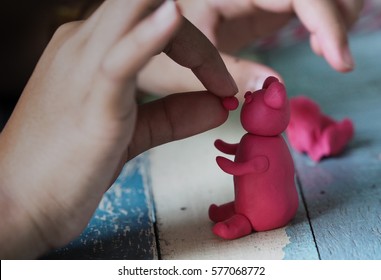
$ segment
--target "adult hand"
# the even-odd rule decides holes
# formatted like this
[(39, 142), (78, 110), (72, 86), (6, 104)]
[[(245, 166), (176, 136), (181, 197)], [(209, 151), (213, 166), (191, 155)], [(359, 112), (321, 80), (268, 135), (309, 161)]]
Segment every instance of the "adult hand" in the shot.
[[(239, 89), (243, 92), (249, 89), (253, 90), (259, 87), (267, 76), (280, 76), (274, 70), (263, 65), (242, 59), (238, 60), (233, 56), (229, 56), (258, 39), (270, 35), (282, 27), (292, 18), (297, 16), (310, 33), (311, 46), (315, 53), (324, 57), (333, 68), (341, 72), (346, 72), (353, 69), (354, 63), (348, 46), (347, 33), (348, 28), (357, 20), (363, 5), (363, 0), (323, 0), (319, 1), (309, 0), (293, 0), (279, 1), (257, 0), (209, 0), (201, 1), (179, 0), (184, 15), (202, 31), (217, 47), (221, 51), (227, 54), (222, 56), (228, 68), (237, 82)], [(139, 85), (145, 90), (165, 94), (169, 92), (201, 89), (202, 85), (184, 69), (178, 69), (177, 65), (162, 56), (157, 56), (151, 62), (141, 73), (139, 77)], [(158, 69), (158, 65), (162, 65), (167, 64), (167, 76), (177, 79), (177, 88), (165, 78), (159, 80), (155, 74)]]
[[(187, 21), (183, 20), (174, 2), (149, 0), (108, 0), (87, 21), (64, 24), (55, 34), (38, 63), (9, 121), (0, 136), (0, 210), (3, 216), (0, 231), (0, 258), (33, 258), (50, 249), (60, 247), (79, 235), (88, 222), (104, 193), (111, 185), (127, 160), (150, 148), (163, 143), (193, 135), (218, 126), (226, 120), (228, 114), (220, 102), (220, 97), (234, 95), (237, 90), (217, 51), (207, 39)], [(138, 107), (135, 101), (136, 72), (154, 55), (163, 50), (173, 59), (191, 69), (209, 91), (175, 95)]]

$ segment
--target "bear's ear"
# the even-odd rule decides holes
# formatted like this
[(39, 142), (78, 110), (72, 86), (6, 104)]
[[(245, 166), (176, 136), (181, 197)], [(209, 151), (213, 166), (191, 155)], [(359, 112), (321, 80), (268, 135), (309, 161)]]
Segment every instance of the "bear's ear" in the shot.
[(272, 82), (268, 87), (264, 95), (264, 100), (265, 104), (274, 109), (281, 109), (287, 102), (287, 97), (286, 90), (283, 84), (279, 82)]
[(270, 77), (267, 77), (263, 84), (262, 89), (267, 89), (270, 85), (271, 84), (274, 82), (279, 82), (279, 81), (276, 77), (272, 76), (268, 76)]

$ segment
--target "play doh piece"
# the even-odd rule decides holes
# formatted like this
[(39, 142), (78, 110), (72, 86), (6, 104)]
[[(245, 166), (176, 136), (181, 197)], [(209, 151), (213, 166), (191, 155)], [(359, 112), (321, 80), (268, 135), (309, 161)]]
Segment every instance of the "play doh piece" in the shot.
[(235, 199), (231, 202), (218, 206), (214, 204), (209, 207), (209, 218), (216, 223), (212, 229), (215, 234), (226, 239), (236, 239), (249, 234), (254, 231), (266, 231), (285, 226), (295, 216), (298, 206), (298, 197), (294, 179), (294, 163), (286, 143), (281, 135), (288, 125), (290, 113), (285, 87), (275, 77), (268, 77), (265, 82), (262, 89), (255, 92), (246, 92), (245, 101), (241, 110), (241, 124), (247, 132), (238, 144), (228, 144), (220, 140), (215, 140), (215, 147), (223, 153), (235, 155), (234, 161), (220, 156), (216, 158), (217, 163), (222, 170), (234, 176)]
[(298, 152), (305, 153), (313, 160), (318, 162), (324, 157), (336, 156), (342, 152), (349, 141), (353, 138), (354, 132), (354, 127), (352, 121), (349, 119), (345, 119), (341, 121), (336, 121), (322, 113), (317, 103), (310, 99), (304, 96), (290, 98), (291, 117), (289, 125), (286, 132), (290, 145)]
[(224, 107), (229, 111), (237, 110), (239, 103), (237, 98), (233, 96), (234, 97), (227, 97), (223, 98), (222, 102)]

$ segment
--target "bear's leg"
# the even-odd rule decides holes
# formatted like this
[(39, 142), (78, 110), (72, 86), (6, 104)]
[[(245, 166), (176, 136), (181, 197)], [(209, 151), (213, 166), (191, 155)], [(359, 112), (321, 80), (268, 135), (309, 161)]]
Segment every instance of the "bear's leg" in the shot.
[(234, 239), (242, 237), (248, 235), (252, 232), (252, 227), (250, 221), (243, 215), (239, 214), (235, 214), (230, 218), (222, 222), (217, 223), (213, 228), (213, 233), (225, 239)]
[(327, 139), (328, 144), (330, 148), (330, 154), (332, 155), (336, 155), (340, 153), (345, 147), (349, 141), (353, 136), (354, 132), (353, 123), (348, 119), (344, 119), (343, 121), (332, 126), (328, 128), (326, 132), (325, 132)]
[(212, 221), (216, 223), (219, 222), (226, 220), (233, 216), (235, 214), (234, 205), (234, 201), (218, 206), (214, 204), (210, 205), (209, 210), (209, 217)]

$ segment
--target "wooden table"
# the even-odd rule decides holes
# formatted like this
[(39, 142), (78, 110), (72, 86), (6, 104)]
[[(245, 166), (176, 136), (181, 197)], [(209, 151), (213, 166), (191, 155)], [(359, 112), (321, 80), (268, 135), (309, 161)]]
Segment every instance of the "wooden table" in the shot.
[(353, 73), (343, 75), (333, 71), (324, 60), (313, 55), (307, 43), (300, 44), (261, 54), (265, 62), (275, 68), (284, 78), (290, 96), (304, 94), (318, 102), (325, 113), (337, 119), (348, 117), (355, 123), (355, 138), (340, 157), (325, 159), (316, 165), (305, 155), (293, 153), (297, 172), (300, 206), (296, 218), (286, 227), (267, 232), (256, 233), (238, 240), (226, 241), (214, 236), (211, 231), (212, 223), (208, 220), (207, 209), (211, 203), (225, 203), (233, 198), (232, 176), (226, 174), (219, 169), (215, 162), (215, 156), (220, 154), (212, 145), (217, 137), (230, 142), (238, 141), (244, 132), (239, 123), (237, 112), (232, 113), (227, 123), (216, 129), (194, 137), (155, 148), (128, 163), (116, 183), (104, 197), (88, 227), (79, 238), (64, 248), (48, 254), (45, 258), (84, 259), (308, 259), (381, 259), (381, 36), (381, 32), (351, 36), (351, 45), (357, 65)]

